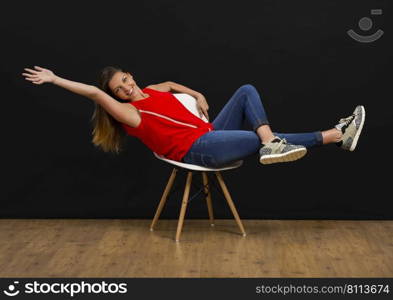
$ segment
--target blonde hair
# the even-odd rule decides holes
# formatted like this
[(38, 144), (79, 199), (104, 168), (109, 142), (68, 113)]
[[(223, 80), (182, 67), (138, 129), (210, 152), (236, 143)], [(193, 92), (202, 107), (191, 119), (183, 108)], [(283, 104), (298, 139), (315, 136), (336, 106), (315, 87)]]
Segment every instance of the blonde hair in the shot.
[[(120, 123), (109, 114), (102, 106), (95, 102), (94, 101), (95, 107), (91, 120), (93, 124), (92, 136), (93, 134), (92, 143), (105, 152), (112, 152), (117, 154), (123, 150), (124, 139), (126, 135)], [(99, 88), (114, 98), (117, 99), (112, 93), (108, 84), (111, 79), (116, 72), (123, 72), (123, 70), (117, 67), (107, 66), (101, 70), (98, 82)]]

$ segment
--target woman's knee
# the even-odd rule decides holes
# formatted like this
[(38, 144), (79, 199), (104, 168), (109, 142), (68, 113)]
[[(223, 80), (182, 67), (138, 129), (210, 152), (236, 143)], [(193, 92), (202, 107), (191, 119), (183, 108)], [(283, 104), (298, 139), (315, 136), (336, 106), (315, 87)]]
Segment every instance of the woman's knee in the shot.
[(256, 88), (251, 84), (246, 84), (242, 85), (239, 89), (239, 90), (244, 92), (247, 93), (253, 93), (257, 92)]

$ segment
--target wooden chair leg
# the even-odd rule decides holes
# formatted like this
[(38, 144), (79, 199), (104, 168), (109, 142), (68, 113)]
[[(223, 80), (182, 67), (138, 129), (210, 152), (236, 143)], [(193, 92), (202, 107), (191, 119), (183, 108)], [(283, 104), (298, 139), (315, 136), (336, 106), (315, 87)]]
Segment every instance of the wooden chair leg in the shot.
[(206, 173), (207, 172), (202, 172), (203, 181), (204, 187), (204, 192), (206, 196), (206, 198), (209, 216), (211, 226), (214, 226), (214, 220), (212, 203), (211, 196), (210, 187), (208, 181), (208, 177)]
[(183, 196), (181, 209), (178, 223), (176, 235), (176, 242), (179, 242), (181, 232), (183, 224), (185, 214), (187, 206), (192, 179), (192, 173), (190, 170), (187, 175), (186, 183), (184, 192)]
[(234, 204), (228, 190), (220, 172), (218, 171), (215, 172), (219, 183), (230, 208), (241, 231), (244, 237), (245, 235), (246, 237), (246, 233), (243, 226), (241, 221)]
[(150, 227), (150, 231), (153, 231), (156, 223), (157, 222), (160, 215), (165, 204), (166, 203), (167, 197), (171, 189), (176, 176), (178, 170), (175, 168), (174, 167), (171, 174), (167, 184), (160, 201), (154, 217)]

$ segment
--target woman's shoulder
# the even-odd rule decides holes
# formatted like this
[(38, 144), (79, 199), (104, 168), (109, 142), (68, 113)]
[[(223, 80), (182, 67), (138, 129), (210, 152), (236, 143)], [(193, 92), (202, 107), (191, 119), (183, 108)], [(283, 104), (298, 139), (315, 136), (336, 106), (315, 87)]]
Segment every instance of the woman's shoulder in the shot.
[(167, 99), (167, 98), (172, 96), (172, 93), (170, 92), (162, 91), (153, 87), (151, 85), (142, 89), (142, 91), (157, 99)]
[(166, 93), (171, 91), (171, 88), (167, 81), (162, 83), (154, 84), (147, 85), (149, 86), (145, 87), (159, 93)]
[(162, 93), (163, 92), (159, 90), (154, 87), (154, 85), (149, 85), (142, 89), (142, 91), (150, 91), (150, 92), (158, 94), (158, 93)]

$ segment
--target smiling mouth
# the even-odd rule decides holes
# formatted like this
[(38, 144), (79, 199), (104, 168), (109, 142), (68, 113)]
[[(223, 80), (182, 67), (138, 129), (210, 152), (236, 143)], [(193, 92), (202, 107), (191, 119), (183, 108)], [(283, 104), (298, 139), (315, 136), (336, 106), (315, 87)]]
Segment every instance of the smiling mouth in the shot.
[(131, 95), (134, 89), (135, 88), (131, 88), (127, 93), (128, 96)]

